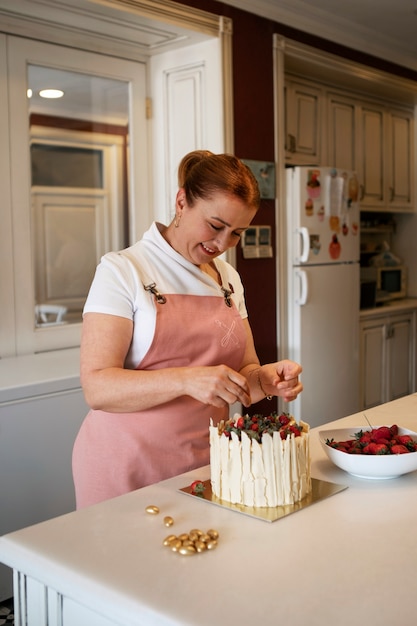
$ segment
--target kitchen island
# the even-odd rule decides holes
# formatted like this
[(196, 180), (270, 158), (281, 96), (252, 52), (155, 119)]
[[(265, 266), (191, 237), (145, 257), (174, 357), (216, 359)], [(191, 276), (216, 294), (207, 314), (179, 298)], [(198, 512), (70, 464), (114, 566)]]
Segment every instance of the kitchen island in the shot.
[[(417, 609), (414, 602), (417, 591), (417, 471), (388, 481), (355, 478), (331, 464), (321, 447), (317, 431), (334, 426), (367, 426), (364, 415), (360, 412), (311, 431), (312, 477), (344, 486), (348, 488), (272, 523), (233, 511), (178, 491), (196, 479), (208, 479), (208, 466), (86, 509), (47, 521), (0, 538), (0, 560), (14, 569), (16, 626), (94, 626), (127, 625), (251, 626), (255, 624), (297, 626), (346, 626), (357, 622), (381, 626), (392, 623), (414, 626), (417, 622)], [(188, 531), (193, 528), (216, 529), (220, 534), (217, 549), (190, 557), (182, 557), (162, 545), (164, 536)], [(373, 425), (396, 424), (417, 431), (417, 393), (368, 410), (365, 415)], [(162, 522), (165, 514), (173, 517), (175, 524), (168, 530)], [(148, 515), (145, 510), (150, 505), (159, 506), (160, 515)]]

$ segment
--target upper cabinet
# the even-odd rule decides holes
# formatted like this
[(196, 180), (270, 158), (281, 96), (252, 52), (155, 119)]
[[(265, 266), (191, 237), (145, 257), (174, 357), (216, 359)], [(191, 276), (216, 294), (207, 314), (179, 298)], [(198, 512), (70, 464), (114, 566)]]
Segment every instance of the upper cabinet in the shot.
[(301, 165), (319, 163), (321, 159), (322, 125), (321, 119), (323, 100), (321, 89), (304, 82), (288, 80), (285, 85), (285, 123), (286, 127), (285, 146), (286, 162)]
[(360, 200), (362, 209), (367, 211), (414, 212), (414, 114), (412, 108), (393, 108), (387, 101), (366, 99), (359, 95), (287, 75), (285, 82), (285, 160), (288, 165), (323, 165), (357, 171), (361, 192)]
[(386, 184), (385, 191), (389, 208), (394, 211), (397, 208), (407, 208), (412, 212), (414, 203), (414, 120), (412, 112), (400, 110), (389, 109), (386, 115), (387, 119), (386, 132), (387, 137), (386, 142), (387, 151), (386, 154), (386, 173), (385, 180)]

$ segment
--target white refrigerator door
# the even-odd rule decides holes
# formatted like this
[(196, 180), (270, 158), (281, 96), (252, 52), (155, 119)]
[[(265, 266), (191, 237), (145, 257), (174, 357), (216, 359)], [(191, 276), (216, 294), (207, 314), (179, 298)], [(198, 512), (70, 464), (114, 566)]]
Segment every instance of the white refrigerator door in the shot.
[(359, 223), (360, 217), (358, 199), (358, 181), (355, 173), (331, 168), (298, 167), (287, 169), (287, 213), (289, 256), (290, 263), (294, 265), (339, 263), (359, 261), (360, 252), (359, 233)]
[(359, 264), (347, 264), (293, 268), (290, 280), (289, 337), (289, 358), (301, 364), (303, 369), (301, 377), (304, 389), (297, 399), (289, 405), (289, 410), (297, 419), (301, 419), (314, 427), (359, 411)]

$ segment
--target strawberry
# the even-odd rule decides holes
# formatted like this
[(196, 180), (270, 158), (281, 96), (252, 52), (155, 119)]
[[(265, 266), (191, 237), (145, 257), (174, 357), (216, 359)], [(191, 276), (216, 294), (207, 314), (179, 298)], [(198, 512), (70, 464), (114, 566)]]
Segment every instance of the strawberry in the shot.
[(404, 445), (400, 444), (396, 444), (391, 447), (391, 454), (400, 454), (409, 453), (409, 452), (408, 448)]
[(410, 435), (397, 435), (395, 439), (395, 440), (397, 443), (405, 445), (411, 442), (415, 443)]
[(373, 455), (386, 454), (389, 452), (388, 447), (384, 444), (374, 442), (370, 442), (369, 444), (364, 447), (362, 451), (364, 454)]
[(190, 486), (191, 492), (196, 495), (202, 495), (203, 491), (205, 490), (205, 486), (203, 482), (200, 480), (194, 480)]
[(385, 426), (382, 426), (376, 429), (373, 429), (372, 434), (372, 440), (376, 442), (381, 441), (379, 440), (383, 439), (387, 441), (391, 438), (392, 434), (389, 427)]
[(290, 421), (290, 420), (289, 416), (285, 414), (281, 414), (278, 419), (280, 424), (283, 426), (286, 426)]
[(398, 433), (398, 426), (395, 424), (390, 427), (391, 434), (394, 438)]
[(239, 417), (236, 422), (236, 427), (240, 429), (244, 428), (244, 425), (245, 421), (243, 417)]

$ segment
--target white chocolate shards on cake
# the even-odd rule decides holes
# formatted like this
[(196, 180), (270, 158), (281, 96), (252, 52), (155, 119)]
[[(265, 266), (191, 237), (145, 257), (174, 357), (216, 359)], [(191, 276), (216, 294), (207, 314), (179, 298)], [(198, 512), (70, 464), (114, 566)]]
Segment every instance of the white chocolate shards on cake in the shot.
[(273, 413), (267, 416), (255, 415), (251, 417), (236, 414), (233, 419), (222, 421), (216, 426), (211, 422), (209, 429), (210, 435), (210, 457), (212, 493), (220, 500), (252, 507), (273, 507), (293, 504), (303, 499), (311, 490), (309, 438), (309, 425), (303, 422), (298, 423), (288, 414)]

